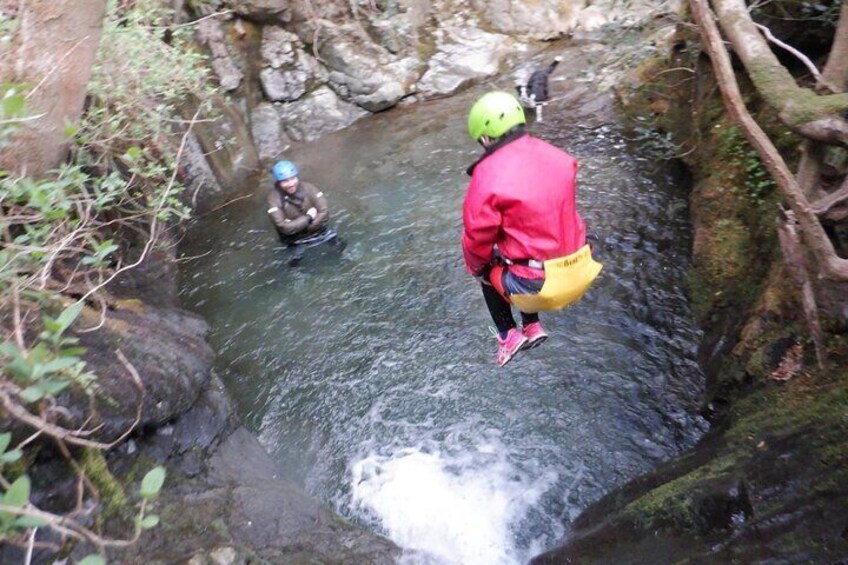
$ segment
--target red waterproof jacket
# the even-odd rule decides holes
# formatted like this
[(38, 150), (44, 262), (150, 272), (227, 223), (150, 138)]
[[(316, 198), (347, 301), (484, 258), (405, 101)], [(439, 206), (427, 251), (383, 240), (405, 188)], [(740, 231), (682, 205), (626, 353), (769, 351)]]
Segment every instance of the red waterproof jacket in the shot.
[[(503, 257), (517, 261), (533, 259), (541, 261), (569, 255), (585, 245), (585, 224), (576, 210), (575, 185), (578, 165), (575, 159), (555, 146), (527, 134), (523, 134), (490, 151), (474, 165), (463, 208), (464, 229), (462, 245), (467, 271), (474, 275), (480, 274), (492, 262), (495, 244)], [(508, 268), (517, 276), (534, 279), (544, 278), (544, 271), (517, 264)]]

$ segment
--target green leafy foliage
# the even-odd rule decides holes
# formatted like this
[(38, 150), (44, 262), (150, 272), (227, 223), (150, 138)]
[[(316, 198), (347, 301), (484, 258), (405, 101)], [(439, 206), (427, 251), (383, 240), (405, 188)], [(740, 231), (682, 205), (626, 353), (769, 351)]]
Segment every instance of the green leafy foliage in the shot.
[[(23, 89), (20, 85), (8, 84), (0, 84), (0, 150), (7, 143), (9, 138), (25, 117), (25, 93)], [(6, 175), (0, 170), (0, 178)]]
[(164, 483), (166, 472), (163, 466), (157, 466), (148, 472), (143, 479), (140, 488), (140, 495), (145, 499), (151, 499), (157, 497)]
[[(2, 504), (6, 507), (18, 510), (23, 510), (29, 501), (31, 489), (31, 483), (29, 478), (25, 475), (20, 477), (8, 486), (2, 496)], [(38, 527), (43, 526), (46, 522), (42, 518), (34, 516), (26, 516), (12, 510), (0, 511), (0, 536), (10, 531), (21, 528)]]
[(16, 449), (8, 450), (11, 440), (11, 433), (8, 432), (0, 434), (0, 468), (3, 464), (12, 463), (20, 459), (22, 452), (20, 449)]
[(85, 362), (80, 358), (85, 349), (74, 347), (79, 339), (64, 335), (80, 314), (83, 306), (83, 302), (76, 302), (62, 311), (55, 319), (46, 314), (42, 315), (43, 330), (38, 339), (27, 351), (10, 341), (0, 343), (0, 360), (3, 366), (1, 375), (10, 378), (23, 387), (18, 396), (26, 403), (36, 402), (47, 396), (54, 396), (76, 382), (83, 390), (92, 390), (96, 379), (93, 374), (85, 370)]
[[(130, 3), (109, 0), (100, 49), (88, 87), (86, 111), (77, 123), (68, 123), (64, 129), (71, 143), (70, 159), (57, 170), (38, 179), (0, 174), (0, 316), (17, 327), (3, 333), (6, 340), (0, 344), (0, 384), (3, 394), (37, 421), (43, 407), (57, 404), (56, 396), (70, 389), (96, 394), (96, 376), (86, 368), (78, 338), (73, 335), (88, 297), (138, 259), (138, 252), (155, 244), (162, 227), (188, 217), (189, 210), (182, 197), (185, 188), (179, 183), (180, 147), (188, 125), (185, 118), (199, 111), (210, 117), (205, 105), (214, 93), (204, 55), (192, 44), (193, 27), (172, 25), (177, 20), (168, 4), (152, 0), (139, 0)], [(8, 511), (0, 513), (0, 542), (25, 535), (30, 528), (51, 525), (29, 506), (30, 481), (18, 462), (25, 458), (25, 441), (16, 447), (11, 432), (0, 433), (0, 484), (5, 486), (0, 495)], [(9, 144), (16, 129), (33, 119), (26, 105), (28, 85), (0, 85), (0, 149)], [(155, 527), (160, 519), (154, 514), (146, 515), (146, 506), (159, 494), (165, 479), (165, 468), (155, 467), (141, 480), (136, 531)], [(85, 565), (105, 564), (103, 556), (91, 554), (82, 561)], [(71, 290), (74, 302), (61, 295)]]
[(738, 127), (734, 126), (723, 130), (721, 134), (722, 148), (724, 155), (728, 160), (728, 166), (734, 168), (740, 172), (738, 184), (731, 188), (731, 192), (741, 193), (756, 206), (762, 206), (767, 203), (768, 198), (774, 193), (776, 185), (772, 177), (766, 170), (757, 152), (747, 143)]

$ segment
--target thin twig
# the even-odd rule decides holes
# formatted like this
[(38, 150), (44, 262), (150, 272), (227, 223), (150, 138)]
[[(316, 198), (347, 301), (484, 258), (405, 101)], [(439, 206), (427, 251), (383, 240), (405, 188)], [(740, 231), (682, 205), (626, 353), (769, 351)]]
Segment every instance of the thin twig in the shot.
[(39, 113), (41, 114), (26, 116), (28, 117), (5, 119), (0, 121), (0, 125), (13, 124), (20, 123), (37, 120), (47, 115), (46, 113)]
[(0, 401), (7, 412), (20, 421), (54, 438), (82, 447), (89, 447), (104, 450), (108, 450), (116, 446), (129, 436), (141, 421), (144, 396), (144, 386), (136, 369), (126, 358), (120, 350), (116, 350), (116, 355), (128, 371), (133, 381), (140, 393), (140, 396), (136, 411), (136, 416), (132, 424), (113, 442), (105, 443), (86, 439), (81, 436), (90, 434), (97, 430), (80, 430), (72, 431), (49, 422), (43, 418), (36, 416), (24, 408), (12, 399), (8, 392), (15, 386), (8, 383), (0, 383)]
[(203, 217), (241, 200), (252, 197), (255, 194), (251, 193), (250, 194), (244, 195), (230, 200), (218, 206), (213, 208), (196, 217)]
[(205, 20), (213, 18), (232, 14), (235, 11), (231, 10), (223, 10), (225, 11), (218, 12), (204, 16), (195, 20), (186, 23), (168, 26), (169, 29), (176, 29), (184, 27), (190, 27), (195, 25)]
[(28, 545), (24, 561), (25, 565), (29, 565), (31, 564), (34, 547), (35, 536), (38, 529), (34, 527), (31, 530), (29, 537)]
[(800, 60), (814, 76), (817, 82), (823, 82), (821, 73), (808, 57), (793, 47), (776, 38), (766, 26), (754, 22), (754, 25), (762, 32), (766, 39), (777, 45), (790, 53)]
[[(187, 141), (192, 129), (190, 125), (182, 137), (180, 145), (176, 156), (174, 169), (168, 184), (159, 202), (153, 211), (150, 229), (150, 236), (147, 241), (138, 260), (117, 270), (103, 282), (92, 288), (82, 296), (79, 300), (85, 300), (95, 292), (109, 283), (122, 273), (138, 266), (145, 260), (156, 239), (159, 220), (158, 216), (167, 200), (175, 184), (179, 161), (182, 157)], [(200, 114), (201, 108), (197, 108), (191, 123), (195, 123), (197, 116)]]

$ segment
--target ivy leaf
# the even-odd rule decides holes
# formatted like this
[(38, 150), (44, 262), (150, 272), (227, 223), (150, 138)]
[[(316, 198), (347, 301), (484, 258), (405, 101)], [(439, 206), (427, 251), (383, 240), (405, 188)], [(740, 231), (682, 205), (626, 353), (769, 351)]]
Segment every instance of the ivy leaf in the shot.
[(46, 391), (38, 384), (27, 387), (18, 396), (27, 403), (31, 403), (36, 402), (45, 396)]
[(19, 357), (14, 359), (6, 365), (5, 370), (10, 374), (17, 379), (27, 381), (32, 379), (33, 369), (25, 359)]
[(11, 441), (12, 436), (10, 432), (0, 434), (0, 454), (5, 453)]
[(61, 357), (45, 364), (43, 368), (44, 373), (54, 373), (73, 366), (80, 360), (76, 357)]
[(14, 117), (22, 114), (25, 106), (25, 98), (23, 94), (16, 94), (8, 95), (3, 98), (2, 103), (3, 115), (6, 117)]
[(140, 489), (140, 494), (143, 498), (148, 499), (155, 497), (160, 491), (165, 479), (166, 473), (165, 468), (161, 466), (157, 466), (146, 474), (142, 481)]
[(14, 449), (0, 455), (0, 463), (12, 463), (18, 460), (22, 457), (23, 453), (20, 449)]
[(140, 527), (143, 529), (150, 529), (158, 525), (160, 520), (158, 515), (148, 515), (143, 518), (140, 523)]
[[(3, 504), (10, 507), (17, 508), (21, 508), (25, 506), (29, 499), (31, 487), (30, 479), (25, 474), (11, 484), (3, 497)], [(2, 512), (0, 515), (0, 521), (7, 523), (16, 517), (16, 515), (8, 512)]]
[(35, 516), (21, 516), (12, 522), (12, 525), (22, 528), (42, 527), (48, 524), (48, 521), (41, 517)]
[(142, 155), (142, 150), (136, 146), (132, 146), (126, 151), (125, 156), (129, 161), (133, 162), (138, 160)]
[(106, 561), (101, 555), (97, 554), (91, 554), (86, 557), (80, 561), (78, 565), (106, 565)]
[(63, 357), (80, 357), (86, 352), (86, 348), (82, 347), (71, 347), (69, 348), (64, 348), (59, 351), (59, 355)]
[(59, 334), (64, 333), (76, 319), (78, 317), (84, 306), (84, 301), (77, 301), (62, 312), (56, 320), (60, 327)]

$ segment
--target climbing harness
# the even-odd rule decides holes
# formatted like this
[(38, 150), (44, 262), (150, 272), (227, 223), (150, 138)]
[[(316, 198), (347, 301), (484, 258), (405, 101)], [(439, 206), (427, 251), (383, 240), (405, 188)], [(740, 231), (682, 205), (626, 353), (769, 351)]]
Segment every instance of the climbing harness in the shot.
[[(545, 279), (541, 290), (534, 294), (512, 294), (505, 297), (524, 313), (536, 313), (541, 311), (562, 309), (578, 301), (589, 288), (604, 266), (592, 258), (590, 246), (586, 244), (577, 251), (569, 255), (541, 262), (536, 260), (512, 261), (508, 263), (525, 265), (534, 268), (543, 268), (545, 272)], [(492, 281), (499, 293), (504, 294), (500, 279), (503, 267), (494, 267)]]

